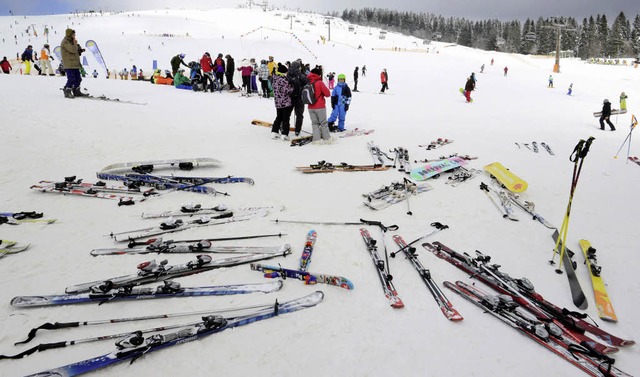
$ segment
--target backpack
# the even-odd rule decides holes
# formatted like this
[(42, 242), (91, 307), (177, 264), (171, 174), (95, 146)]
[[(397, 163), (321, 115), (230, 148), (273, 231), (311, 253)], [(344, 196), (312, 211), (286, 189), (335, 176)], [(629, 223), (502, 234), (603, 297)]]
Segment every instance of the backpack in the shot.
[(308, 83), (303, 86), (301, 93), (302, 101), (303, 104), (308, 105), (312, 105), (316, 103), (318, 98), (316, 97), (314, 87), (314, 83)]

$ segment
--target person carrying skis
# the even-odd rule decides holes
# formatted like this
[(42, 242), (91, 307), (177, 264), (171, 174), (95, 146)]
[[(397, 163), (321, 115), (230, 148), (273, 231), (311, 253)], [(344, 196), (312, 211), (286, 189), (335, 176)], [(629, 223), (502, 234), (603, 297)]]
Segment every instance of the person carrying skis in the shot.
[(175, 76), (181, 64), (185, 66), (185, 67), (189, 67), (183, 60), (186, 55), (184, 53), (180, 53), (172, 58), (170, 62), (172, 69), (172, 74)]
[[(338, 74), (338, 84), (333, 90), (331, 94), (332, 113), (328, 119), (328, 125), (330, 130), (334, 130), (338, 132), (342, 132), (346, 130), (344, 125), (346, 118), (346, 114), (351, 103), (351, 91), (346, 82), (346, 76), (343, 74)], [(333, 128), (336, 121), (338, 121), (337, 129)]]
[(4, 74), (10, 74), (12, 67), (8, 61), (6, 56), (4, 57), (3, 58), (1, 62), (0, 60), (0, 67), (2, 70)]
[(51, 56), (49, 48), (49, 44), (44, 44), (44, 45), (41, 51), (40, 59), (40, 63), (41, 69), (44, 73), (43, 74), (47, 74), (50, 76), (54, 76), (53, 70), (51, 65), (50, 60), (52, 61), (55, 59)]
[(219, 87), (220, 85), (220, 90), (222, 90), (222, 86), (224, 85), (225, 63), (222, 53), (219, 53), (214, 63), (215, 78), (218, 82)]
[(72, 29), (68, 28), (65, 32), (65, 36), (61, 43), (61, 54), (62, 62), (67, 78), (67, 82), (64, 87), (63, 90), (65, 98), (70, 98), (87, 96), (79, 90), (82, 79), (80, 72), (81, 65), (80, 58), (80, 47), (76, 39), (76, 32)]
[(231, 55), (228, 54), (225, 56), (226, 60), (226, 79), (229, 86), (229, 90), (235, 90), (237, 89), (234, 84), (233, 81), (233, 76), (235, 73), (235, 64), (234, 60), (231, 56)]
[(464, 90), (464, 94), (466, 98), (466, 102), (468, 103), (472, 102), (471, 95), (471, 90), (472, 92), (475, 88), (475, 83), (472, 78), (473, 77), (469, 77), (466, 82)]
[(267, 63), (267, 61), (263, 59), (261, 62), (260, 66), (258, 69), (258, 77), (260, 81), (261, 85), (262, 94), (263, 98), (269, 98), (269, 69)]
[(31, 68), (31, 64), (33, 61), (33, 49), (31, 45), (28, 45), (24, 52), (23, 52), (21, 56), (21, 60), (25, 63), (25, 70), (24, 74), (26, 75), (30, 75)]
[(359, 75), (359, 67), (356, 66), (354, 72), (353, 71), (354, 85), (353, 92), (358, 92), (357, 87)]
[(302, 72), (302, 63), (300, 59), (298, 59), (291, 63), (287, 76), (288, 79), (294, 89), (291, 95), (295, 116), (295, 135), (298, 137), (301, 131), (303, 122), (305, 105), (302, 101), (302, 89), (308, 82), (307, 77)]
[(380, 77), (380, 78), (382, 86), (380, 92), (380, 93), (384, 93), (387, 88), (388, 90), (388, 74), (386, 68), (381, 72)]
[(606, 121), (612, 131), (616, 130), (614, 126), (609, 119), (611, 115), (611, 104), (608, 99), (604, 99), (603, 104), (603, 106), (600, 119), (599, 118), (600, 128), (601, 130), (605, 130), (604, 122)]
[(329, 97), (331, 95), (329, 90), (322, 80), (322, 69), (319, 67), (315, 67), (307, 77), (308, 81), (313, 86), (316, 102), (307, 106), (308, 107), (309, 117), (312, 123), (312, 129), (313, 137), (312, 142), (318, 144), (322, 139), (326, 143), (331, 143), (332, 139), (328, 125), (326, 110), (326, 104), (325, 97)]
[(272, 132), (272, 139), (278, 139), (280, 134), (282, 134), (282, 140), (289, 141), (290, 121), (291, 113), (293, 109), (293, 105), (291, 95), (294, 89), (290, 83), (286, 76), (288, 70), (286, 66), (280, 63), (279, 63), (276, 73), (273, 78), (274, 102), (276, 109), (276, 117), (273, 123), (271, 132)]

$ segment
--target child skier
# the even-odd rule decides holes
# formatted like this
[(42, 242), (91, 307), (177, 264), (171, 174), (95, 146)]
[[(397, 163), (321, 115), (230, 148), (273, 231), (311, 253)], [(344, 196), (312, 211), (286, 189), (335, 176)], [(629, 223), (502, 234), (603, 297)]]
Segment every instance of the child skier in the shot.
[(548, 88), (552, 88), (554, 87), (553, 84), (553, 77), (554, 76), (550, 75), (548, 81)]
[(331, 102), (333, 110), (328, 120), (329, 130), (335, 130), (334, 124), (337, 120), (338, 122), (337, 132), (342, 132), (346, 130), (344, 125), (347, 111), (348, 111), (351, 101), (351, 91), (346, 82), (346, 76), (343, 74), (338, 74), (338, 83), (331, 93)]
[(573, 83), (571, 83), (568, 89), (567, 95), (571, 95), (572, 93), (572, 91)]
[(626, 101), (627, 99), (627, 94), (626, 96), (625, 92), (622, 92), (620, 96), (620, 110), (623, 111), (623, 110), (626, 111), (627, 109)]

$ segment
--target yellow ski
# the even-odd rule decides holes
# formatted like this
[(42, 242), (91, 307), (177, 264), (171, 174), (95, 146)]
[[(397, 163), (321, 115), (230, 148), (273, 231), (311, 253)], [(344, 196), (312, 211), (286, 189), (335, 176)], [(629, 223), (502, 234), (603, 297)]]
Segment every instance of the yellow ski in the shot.
[(591, 245), (589, 241), (582, 239), (579, 243), (584, 254), (585, 259), (591, 278), (594, 294), (596, 306), (599, 317), (603, 320), (613, 322), (617, 322), (617, 317), (614, 311), (613, 306), (606, 290), (605, 283), (600, 275), (601, 271), (601, 267), (597, 264), (596, 251)]
[(484, 167), (484, 170), (488, 172), (491, 176), (497, 180), (507, 189), (512, 192), (516, 193), (520, 193), (525, 191), (528, 186), (527, 182), (517, 176), (498, 162), (494, 162)]

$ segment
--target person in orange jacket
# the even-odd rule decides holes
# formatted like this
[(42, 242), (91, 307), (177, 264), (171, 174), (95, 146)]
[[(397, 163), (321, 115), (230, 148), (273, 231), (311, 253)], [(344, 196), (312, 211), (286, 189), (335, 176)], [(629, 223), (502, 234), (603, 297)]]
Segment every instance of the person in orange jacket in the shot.
[(54, 59), (51, 55), (49, 47), (49, 44), (44, 44), (44, 45), (41, 51), (40, 59), (40, 63), (41, 69), (44, 75), (48, 74), (50, 76), (54, 76), (53, 70), (51, 65), (50, 60), (54, 60)]

